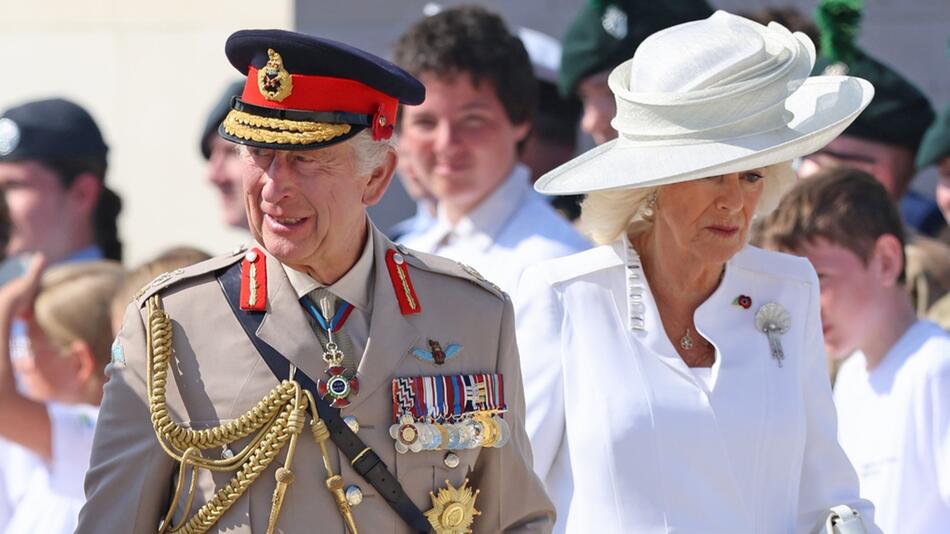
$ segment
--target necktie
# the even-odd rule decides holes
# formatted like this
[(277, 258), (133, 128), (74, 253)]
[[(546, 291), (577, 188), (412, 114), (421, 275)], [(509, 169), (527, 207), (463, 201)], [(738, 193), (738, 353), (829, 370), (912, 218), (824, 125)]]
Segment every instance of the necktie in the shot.
[(325, 288), (317, 288), (309, 293), (308, 297), (323, 320), (322, 324), (316, 317), (311, 317), (311, 323), (322, 346), (326, 349), (331, 339), (344, 355), (342, 365), (347, 371), (355, 373), (357, 369), (359, 356), (356, 352), (351, 339), (345, 329), (345, 325), (347, 314), (344, 307), (349, 305), (338, 298)]

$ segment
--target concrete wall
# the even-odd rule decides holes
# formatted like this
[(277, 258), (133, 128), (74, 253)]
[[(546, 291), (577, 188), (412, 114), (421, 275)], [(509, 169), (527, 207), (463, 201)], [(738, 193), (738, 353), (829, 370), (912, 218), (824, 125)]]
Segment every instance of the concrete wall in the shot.
[(26, 100), (57, 96), (69, 97), (89, 109), (99, 124), (110, 147), (110, 168), (106, 183), (123, 197), (124, 205), (120, 225), (127, 264), (139, 263), (171, 245), (190, 244), (214, 253), (222, 253), (247, 240), (246, 234), (224, 228), (215, 191), (204, 181), (204, 162), (198, 148), (198, 139), (206, 114), (228, 81), (239, 76), (222, 53), (227, 36), (236, 29), (255, 27), (293, 27), (293, 6), (291, 0), (165, 0), (158, 2), (108, 0), (34, 1), (0, 0), (0, 65), (5, 66), (0, 87), (0, 110)]

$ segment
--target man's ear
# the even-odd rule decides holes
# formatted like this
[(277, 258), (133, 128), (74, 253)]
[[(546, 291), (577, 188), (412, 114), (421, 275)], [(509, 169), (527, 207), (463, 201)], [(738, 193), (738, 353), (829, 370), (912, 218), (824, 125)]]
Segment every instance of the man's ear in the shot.
[(102, 181), (93, 173), (86, 172), (77, 176), (68, 189), (68, 194), (73, 203), (81, 213), (91, 216), (97, 206), (103, 187)]
[(896, 285), (904, 268), (904, 250), (899, 239), (895, 236), (891, 234), (883, 234), (876, 240), (873, 251), (873, 261), (876, 266), (881, 282), (887, 287), (892, 287)]
[(390, 147), (387, 151), (382, 163), (371, 171), (368, 182), (364, 190), (362, 200), (363, 204), (367, 206), (374, 205), (380, 201), (391, 182), (393, 176), (397, 165), (398, 159), (395, 149)]

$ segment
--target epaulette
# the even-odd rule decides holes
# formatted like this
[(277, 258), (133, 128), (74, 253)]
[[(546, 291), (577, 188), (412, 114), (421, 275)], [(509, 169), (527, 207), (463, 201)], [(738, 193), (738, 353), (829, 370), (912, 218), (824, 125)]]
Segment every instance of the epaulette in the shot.
[(179, 282), (212, 272), (232, 264), (242, 259), (247, 249), (246, 245), (241, 245), (228, 254), (214, 257), (198, 263), (161, 274), (137, 291), (133, 299), (140, 308), (154, 294)]
[(466, 280), (491, 293), (501, 300), (505, 300), (508, 298), (505, 292), (496, 285), (486, 279), (475, 269), (460, 262), (435, 255), (425, 253), (410, 249), (401, 244), (395, 244), (396, 249), (406, 257), (408, 262), (414, 267), (435, 273), (448, 275)]

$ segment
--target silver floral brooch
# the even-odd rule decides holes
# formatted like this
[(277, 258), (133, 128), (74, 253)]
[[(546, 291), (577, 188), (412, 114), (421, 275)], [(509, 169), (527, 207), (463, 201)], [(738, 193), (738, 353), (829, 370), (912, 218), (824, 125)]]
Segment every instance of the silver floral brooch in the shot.
[(771, 351), (772, 358), (775, 359), (779, 367), (783, 367), (784, 354), (781, 343), (780, 336), (788, 332), (791, 324), (791, 318), (788, 312), (781, 304), (770, 302), (760, 307), (756, 313), (755, 318), (755, 322), (756, 328), (767, 336)]

